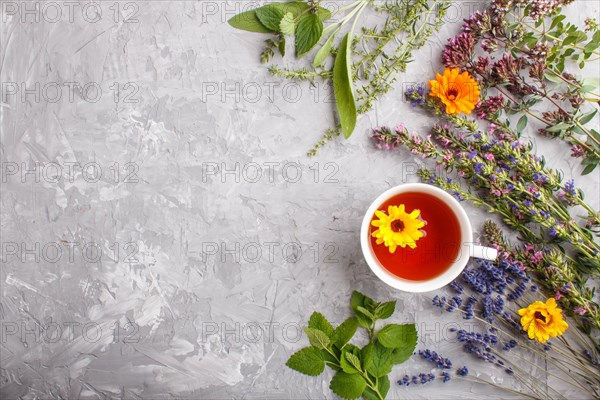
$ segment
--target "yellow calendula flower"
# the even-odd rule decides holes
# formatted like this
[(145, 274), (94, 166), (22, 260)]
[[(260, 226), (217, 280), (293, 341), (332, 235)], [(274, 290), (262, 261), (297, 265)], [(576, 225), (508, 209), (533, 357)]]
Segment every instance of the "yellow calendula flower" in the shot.
[(459, 68), (446, 68), (443, 75), (436, 74), (436, 79), (428, 82), (431, 91), (429, 96), (437, 97), (444, 103), (446, 114), (460, 114), (461, 112), (469, 115), (479, 101), (480, 92), (478, 82), (471, 77), (467, 71), (460, 73)]
[(558, 306), (554, 298), (549, 298), (545, 303), (538, 301), (534, 302), (526, 308), (522, 308), (518, 312), (521, 317), (521, 323), (523, 330), (527, 332), (530, 339), (534, 339), (540, 342), (544, 343), (551, 337), (555, 337), (563, 334), (569, 326), (563, 319), (562, 310)]
[(379, 227), (371, 235), (377, 239), (375, 243), (380, 244), (384, 243), (389, 249), (390, 253), (394, 253), (398, 246), (403, 247), (408, 246), (411, 248), (416, 248), (416, 241), (425, 235), (420, 229), (425, 225), (425, 222), (418, 218), (420, 214), (420, 210), (416, 209), (409, 213), (405, 212), (405, 204), (397, 206), (388, 206), (388, 214), (379, 210), (375, 211), (375, 215), (378, 219), (371, 222), (372, 226)]

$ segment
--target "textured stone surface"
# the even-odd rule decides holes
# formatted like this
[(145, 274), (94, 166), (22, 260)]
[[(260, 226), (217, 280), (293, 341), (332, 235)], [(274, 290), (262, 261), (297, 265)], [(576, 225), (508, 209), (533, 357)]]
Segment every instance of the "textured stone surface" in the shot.
[[(400, 100), (402, 84), (425, 80), (440, 68), (438, 57), (443, 40), (454, 32), (476, 3), (456, 3), (457, 17), (419, 53), (392, 93), (371, 113), (361, 118), (353, 138), (328, 145), (316, 159), (304, 155), (333, 121), (330, 87), (322, 85), (296, 84), (274, 78), (257, 60), (264, 36), (232, 30), (224, 21), (256, 3), (183, 1), (101, 2), (96, 6), (39, 3), (40, 12), (19, 20), (25, 7), (34, 8), (34, 3), (2, 2), (0, 71), (3, 84), (1, 156), (3, 169), (1, 204), (2, 268), (0, 274), (2, 398), (172, 398), (331, 398), (327, 377), (305, 377), (284, 367), (285, 359), (308, 341), (299, 331), (315, 308), (338, 324), (348, 316), (348, 297), (354, 288), (379, 298), (398, 299), (397, 322), (418, 322), (421, 344), (453, 357), (458, 365), (464, 357), (448, 330), (455, 319), (430, 310), (427, 297), (395, 292), (375, 279), (360, 253), (358, 231), (364, 211), (380, 192), (399, 183), (417, 181), (413, 171), (417, 161), (409, 154), (388, 154), (373, 150), (366, 133), (373, 126), (403, 121), (417, 131), (433, 121)], [(469, 391), (494, 395), (490, 388), (464, 382), (438, 383), (409, 391), (394, 384), (389, 398), (464, 398)], [(568, 175), (578, 176), (580, 166), (569, 157), (566, 146), (534, 136), (538, 151)], [(598, 207), (598, 174), (576, 180)], [(394, 369), (391, 380), (428, 368), (416, 358)], [(599, 11), (596, 2), (579, 2), (570, 10), (576, 21)], [(465, 204), (477, 231), (488, 214)], [(483, 366), (477, 373), (502, 381), (506, 376)], [(8, 3), (18, 8), (11, 18)], [(63, 19), (53, 23), (58, 8)]]

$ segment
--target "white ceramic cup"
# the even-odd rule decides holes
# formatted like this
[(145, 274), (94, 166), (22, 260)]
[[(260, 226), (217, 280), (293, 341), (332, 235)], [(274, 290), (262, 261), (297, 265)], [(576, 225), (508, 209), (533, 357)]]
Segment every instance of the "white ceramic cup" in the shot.
[[(408, 292), (425, 292), (435, 290), (449, 284), (461, 273), (471, 257), (489, 260), (495, 260), (497, 256), (497, 249), (475, 245), (473, 239), (473, 234), (470, 221), (465, 211), (456, 199), (444, 191), (434, 186), (421, 183), (410, 183), (400, 185), (387, 190), (375, 199), (368, 209), (363, 219), (361, 230), (361, 248), (368, 265), (378, 278), (387, 284), (397, 289)], [(376, 257), (371, 244), (370, 225), (376, 210), (390, 198), (400, 193), (417, 192), (432, 195), (444, 202), (453, 212), (459, 221), (462, 244), (456, 258), (449, 268), (441, 274), (429, 280), (419, 281), (404, 279), (393, 274), (383, 267)]]

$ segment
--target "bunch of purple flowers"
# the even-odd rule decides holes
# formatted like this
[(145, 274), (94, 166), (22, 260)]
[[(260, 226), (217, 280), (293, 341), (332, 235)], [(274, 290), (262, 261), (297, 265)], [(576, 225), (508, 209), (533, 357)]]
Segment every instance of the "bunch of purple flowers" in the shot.
[[(578, 79), (566, 70), (569, 61), (574, 60), (582, 69), (593, 55), (596, 60), (600, 54), (600, 32), (596, 23), (587, 22), (587, 33), (565, 20), (565, 16), (559, 12), (561, 7), (572, 2), (572, 0), (494, 0), (489, 8), (483, 12), (477, 11), (465, 20), (460, 33), (449, 40), (442, 54), (442, 62), (447, 67), (464, 69), (479, 80), (482, 93), (486, 93), (475, 109), (477, 116), (503, 128), (509, 128), (507, 116), (516, 115), (519, 120), (516, 131), (522, 132), (532, 120), (541, 134), (551, 137), (559, 137), (572, 145), (572, 156), (582, 158), (585, 166), (583, 174), (591, 172), (600, 161), (600, 132), (587, 126), (597, 114), (596, 106), (584, 107), (586, 100), (596, 104), (600, 99), (600, 94), (593, 92), (596, 88), (592, 81)], [(537, 105), (543, 105), (546, 112), (538, 112)]]

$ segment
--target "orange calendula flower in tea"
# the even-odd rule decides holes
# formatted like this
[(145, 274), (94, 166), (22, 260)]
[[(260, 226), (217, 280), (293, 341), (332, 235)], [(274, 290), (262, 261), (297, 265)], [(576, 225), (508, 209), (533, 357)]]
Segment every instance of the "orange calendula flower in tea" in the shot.
[(417, 240), (424, 236), (424, 232), (418, 230), (426, 224), (419, 218), (420, 214), (420, 210), (416, 209), (409, 213), (405, 212), (405, 204), (397, 206), (388, 206), (388, 214), (379, 210), (375, 211), (375, 215), (380, 219), (371, 221), (372, 226), (379, 227), (371, 235), (377, 239), (376, 244), (385, 244), (389, 249), (390, 253), (394, 253), (398, 246), (403, 247), (408, 246), (415, 249)]
[(437, 97), (443, 102), (446, 107), (446, 114), (459, 114), (461, 113), (470, 114), (478, 102), (480, 93), (478, 83), (465, 71), (461, 73), (459, 68), (446, 68), (443, 75), (436, 74), (436, 79), (428, 82), (431, 91), (429, 96)]
[(534, 339), (540, 342), (545, 342), (551, 337), (555, 337), (563, 334), (569, 326), (563, 319), (562, 310), (558, 306), (554, 298), (549, 298), (545, 303), (538, 301), (534, 302), (526, 308), (520, 309), (518, 312), (521, 317), (521, 323), (523, 330), (527, 332), (530, 339)]

